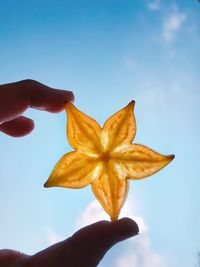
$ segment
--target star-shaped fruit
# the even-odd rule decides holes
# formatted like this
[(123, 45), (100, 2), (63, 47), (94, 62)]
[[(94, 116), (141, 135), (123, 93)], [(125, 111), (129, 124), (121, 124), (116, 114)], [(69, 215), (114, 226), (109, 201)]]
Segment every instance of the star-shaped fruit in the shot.
[(90, 184), (96, 197), (104, 209), (109, 215), (112, 221), (117, 220), (121, 209), (125, 201), (128, 189), (128, 180), (136, 180), (144, 178), (157, 172), (173, 160), (174, 155), (170, 155), (164, 156), (152, 150), (145, 146), (138, 144), (131, 144), (136, 134), (136, 125), (133, 110), (135, 102), (133, 100), (125, 107), (110, 117), (105, 123), (103, 128), (93, 119), (80, 111), (71, 103), (66, 103), (66, 110), (68, 119), (67, 126), (67, 133), (69, 144), (73, 147), (74, 151), (65, 154), (58, 162), (54, 168), (48, 180), (44, 186), (47, 187), (57, 186), (69, 188), (82, 188)]

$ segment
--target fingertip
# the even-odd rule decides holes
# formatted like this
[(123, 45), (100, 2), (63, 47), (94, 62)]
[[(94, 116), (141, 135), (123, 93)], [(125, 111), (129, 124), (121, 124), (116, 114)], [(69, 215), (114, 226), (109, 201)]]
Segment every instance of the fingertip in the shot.
[(52, 89), (51, 92), (52, 93), (51, 97), (49, 96), (48, 102), (45, 106), (44, 109), (47, 111), (54, 113), (58, 113), (64, 110), (65, 107), (67, 103), (73, 103), (75, 99), (75, 97), (72, 91), (67, 91), (55, 89)]
[(73, 103), (75, 99), (74, 93), (71, 91), (63, 91), (65, 96), (65, 98), (63, 102), (66, 106), (67, 103)]
[(13, 135), (13, 137), (21, 137), (25, 136), (29, 134), (34, 130), (35, 126), (35, 124), (33, 120), (25, 117), (20, 117), (22, 118), (20, 122), (18, 121), (14, 127), (12, 131)]
[(74, 103), (75, 99), (75, 96), (73, 92), (71, 91), (69, 91), (69, 97), (67, 101), (68, 102)]
[[(88, 262), (93, 263), (89, 266), (96, 266), (100, 261), (108, 250), (114, 245), (124, 240), (133, 236), (137, 235), (139, 231), (138, 225), (134, 221), (129, 218), (123, 218), (115, 222), (105, 221), (100, 221), (96, 223), (87, 226), (83, 228), (78, 231), (69, 239), (64, 241), (63, 244), (64, 247), (69, 246), (75, 249), (76, 253), (78, 250), (79, 259), (78, 257), (79, 262), (88, 258)], [(74, 266), (79, 266), (78, 264)]]
[(113, 222), (113, 224), (116, 224), (116, 228), (118, 229), (120, 234), (121, 234), (122, 237), (127, 238), (134, 236), (138, 234), (139, 234), (139, 228), (137, 224), (134, 220), (133, 220), (129, 218), (125, 217), (117, 221)]

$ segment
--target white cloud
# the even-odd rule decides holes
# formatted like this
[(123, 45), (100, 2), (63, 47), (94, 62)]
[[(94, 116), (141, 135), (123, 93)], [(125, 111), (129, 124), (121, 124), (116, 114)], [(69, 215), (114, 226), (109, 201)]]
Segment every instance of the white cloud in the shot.
[[(165, 262), (161, 255), (160, 255), (152, 249), (149, 234), (149, 230), (147, 225), (142, 217), (135, 215), (133, 205), (130, 200), (129, 200), (124, 207), (122, 211), (121, 217), (125, 216), (131, 218), (137, 222), (139, 226), (140, 232), (139, 236), (128, 241), (127, 242), (127, 246), (125, 250), (126, 251), (122, 251), (121, 255), (118, 254), (117, 258), (113, 259), (113, 265), (117, 267), (131, 267), (135, 266), (146, 267), (166, 267)], [(108, 217), (103, 210), (97, 201), (92, 201), (87, 207), (84, 213), (78, 218), (77, 223), (77, 227), (82, 227), (89, 224), (100, 220), (104, 220), (104, 219), (108, 220)], [(105, 267), (105, 262), (104, 265)]]
[(152, 1), (148, 3), (147, 4), (148, 9), (152, 11), (159, 10), (161, 7), (161, 1), (159, 0), (156, 0)]
[[(88, 205), (83, 213), (77, 220), (76, 223), (77, 227), (83, 227), (92, 223), (94, 223), (101, 220), (110, 220), (109, 216), (107, 215), (97, 200), (94, 200)], [(140, 223), (140, 232), (145, 232), (147, 229), (147, 227), (142, 218), (138, 216), (135, 216), (132, 211), (135, 210), (136, 210), (136, 201), (132, 202), (130, 197), (129, 200), (130, 201), (127, 201), (123, 208), (121, 214), (120, 212), (120, 217), (129, 217), (136, 221), (139, 225)], [(133, 204), (134, 202), (134, 206)]]
[(102, 220), (109, 220), (109, 218), (107, 214), (105, 213), (100, 205), (97, 201), (92, 201), (86, 208), (82, 215), (77, 219), (76, 223), (78, 228), (80, 228), (95, 222)]
[(165, 41), (169, 42), (173, 40), (178, 32), (180, 31), (183, 25), (186, 20), (187, 17), (185, 13), (181, 13), (177, 11), (172, 11), (172, 13), (165, 18), (163, 26), (163, 37)]
[(53, 230), (52, 228), (48, 227), (46, 230), (47, 242), (48, 246), (52, 245), (65, 239), (65, 238), (60, 235)]
[(148, 232), (148, 230), (147, 230), (142, 233), (141, 232), (139, 238), (135, 239), (136, 240), (132, 239), (129, 243), (128, 247), (121, 257), (119, 257), (116, 261), (116, 267), (131, 267), (135, 266), (146, 267), (166, 267), (166, 264), (161, 256), (151, 248), (151, 244)]

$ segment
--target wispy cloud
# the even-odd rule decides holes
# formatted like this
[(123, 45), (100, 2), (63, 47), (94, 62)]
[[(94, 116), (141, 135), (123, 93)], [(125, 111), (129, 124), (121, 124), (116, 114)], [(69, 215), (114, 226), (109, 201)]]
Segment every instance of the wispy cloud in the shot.
[(163, 37), (166, 42), (170, 42), (174, 39), (176, 35), (181, 29), (183, 25), (186, 20), (187, 17), (185, 13), (182, 13), (176, 10), (174, 11), (173, 11), (165, 18), (163, 26)]
[[(159, 254), (152, 249), (149, 234), (149, 230), (147, 225), (142, 217), (135, 215), (134, 209), (131, 202), (127, 202), (122, 212), (122, 217), (126, 216), (135, 220), (138, 224), (140, 229), (140, 233), (138, 237), (127, 242), (127, 246), (125, 250), (113, 260), (113, 265), (117, 267), (130, 267), (134, 266), (147, 267), (166, 267), (164, 260)], [(92, 201), (88, 206), (82, 215), (78, 218), (77, 223), (77, 227), (82, 227), (91, 223), (101, 220), (108, 219), (108, 217), (102, 209), (97, 201)]]
[(159, 0), (153, 0), (155, 1), (148, 2), (147, 5), (148, 9), (152, 11), (155, 11), (160, 9), (161, 7), (161, 1)]

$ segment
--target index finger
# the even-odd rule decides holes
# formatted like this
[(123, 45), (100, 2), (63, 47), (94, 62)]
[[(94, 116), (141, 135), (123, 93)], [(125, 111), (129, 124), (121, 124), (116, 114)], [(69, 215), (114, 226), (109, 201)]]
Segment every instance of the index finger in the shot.
[(66, 102), (74, 101), (74, 96), (72, 92), (58, 89), (51, 88), (43, 84), (33, 80), (25, 80), (17, 82), (8, 84), (0, 85), (0, 123), (12, 120), (16, 118), (22, 114), (29, 107), (33, 108), (47, 111), (52, 112), (59, 112), (63, 110)]

